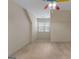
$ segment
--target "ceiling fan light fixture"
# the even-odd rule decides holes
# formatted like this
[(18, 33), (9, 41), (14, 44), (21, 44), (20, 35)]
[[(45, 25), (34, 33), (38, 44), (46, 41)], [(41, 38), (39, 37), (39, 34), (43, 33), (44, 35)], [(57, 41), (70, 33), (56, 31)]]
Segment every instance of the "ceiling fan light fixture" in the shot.
[(49, 6), (50, 9), (53, 5), (52, 3), (49, 3), (48, 7)]
[(53, 9), (56, 9), (57, 2), (55, 0), (53, 3)]

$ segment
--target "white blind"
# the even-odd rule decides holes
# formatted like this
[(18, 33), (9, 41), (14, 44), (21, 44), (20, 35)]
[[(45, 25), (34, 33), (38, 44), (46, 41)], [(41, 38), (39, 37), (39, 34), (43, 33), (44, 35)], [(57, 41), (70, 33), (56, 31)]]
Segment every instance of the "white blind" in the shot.
[(38, 22), (38, 31), (41, 32), (49, 32), (49, 23), (45, 22)]

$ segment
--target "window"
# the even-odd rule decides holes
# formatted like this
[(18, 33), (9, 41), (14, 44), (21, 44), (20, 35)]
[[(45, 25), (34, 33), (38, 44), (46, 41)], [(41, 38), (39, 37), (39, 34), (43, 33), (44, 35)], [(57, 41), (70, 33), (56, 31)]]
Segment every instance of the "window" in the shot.
[(49, 23), (45, 22), (38, 22), (38, 31), (41, 32), (49, 32)]

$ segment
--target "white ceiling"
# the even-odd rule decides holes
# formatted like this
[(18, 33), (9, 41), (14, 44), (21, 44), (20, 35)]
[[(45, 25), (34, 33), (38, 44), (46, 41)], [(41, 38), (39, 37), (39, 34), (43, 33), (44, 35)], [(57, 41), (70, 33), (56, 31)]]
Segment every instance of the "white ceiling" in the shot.
[[(48, 8), (46, 11), (44, 8), (44, 6), (48, 3), (43, 1), (44, 0), (17, 0), (17, 1), (23, 8), (27, 9), (27, 11), (31, 13), (37, 18), (49, 18), (50, 16)], [(66, 2), (68, 3), (58, 3), (60, 7), (61, 10), (70, 10), (71, 9), (71, 5), (70, 2)]]

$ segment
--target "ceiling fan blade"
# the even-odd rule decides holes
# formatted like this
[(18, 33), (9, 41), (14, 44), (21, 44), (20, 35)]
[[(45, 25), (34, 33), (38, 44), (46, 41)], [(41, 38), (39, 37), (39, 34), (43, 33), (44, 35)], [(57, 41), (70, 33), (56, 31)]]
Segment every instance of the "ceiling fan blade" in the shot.
[(46, 5), (45, 5), (44, 9), (47, 9), (48, 8), (48, 4)]
[(56, 10), (60, 10), (60, 8), (57, 4), (56, 9)]

